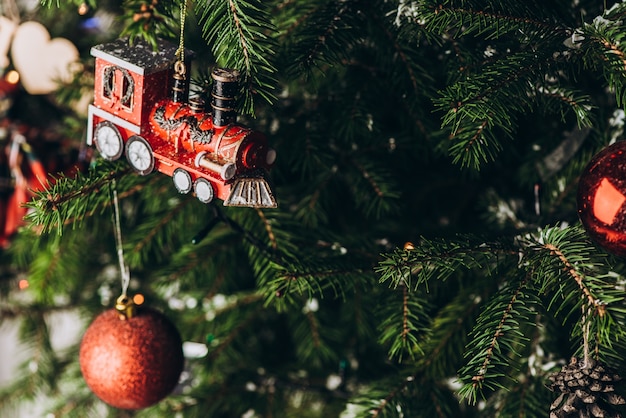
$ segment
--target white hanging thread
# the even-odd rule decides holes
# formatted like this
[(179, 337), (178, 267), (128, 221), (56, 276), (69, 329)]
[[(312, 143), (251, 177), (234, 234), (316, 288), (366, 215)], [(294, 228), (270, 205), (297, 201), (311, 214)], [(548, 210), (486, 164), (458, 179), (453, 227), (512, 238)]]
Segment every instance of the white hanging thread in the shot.
[(589, 343), (591, 322), (587, 318), (588, 311), (586, 310), (587, 306), (583, 303), (582, 310), (582, 314), (581, 323), (583, 338), (583, 369), (591, 368), (590, 357), (590, 350)]
[(130, 275), (129, 268), (125, 264), (122, 243), (122, 238), (119, 205), (115, 178), (112, 183), (114, 214), (114, 221), (116, 245), (118, 258), (121, 274), (122, 296), (126, 297), (130, 281)]

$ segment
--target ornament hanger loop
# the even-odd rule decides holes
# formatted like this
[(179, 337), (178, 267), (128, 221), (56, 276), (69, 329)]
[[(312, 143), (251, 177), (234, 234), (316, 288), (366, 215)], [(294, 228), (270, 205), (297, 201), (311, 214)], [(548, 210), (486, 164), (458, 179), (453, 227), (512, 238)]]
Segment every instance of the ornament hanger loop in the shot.
[(182, 76), (184, 76), (186, 73), (186, 68), (183, 61), (179, 60), (178, 59), (175, 63), (174, 69), (176, 73)]
[(118, 312), (120, 319), (124, 320), (132, 318), (135, 314), (136, 310), (136, 305), (133, 300), (133, 299), (124, 294), (119, 296), (116, 302), (115, 308)]

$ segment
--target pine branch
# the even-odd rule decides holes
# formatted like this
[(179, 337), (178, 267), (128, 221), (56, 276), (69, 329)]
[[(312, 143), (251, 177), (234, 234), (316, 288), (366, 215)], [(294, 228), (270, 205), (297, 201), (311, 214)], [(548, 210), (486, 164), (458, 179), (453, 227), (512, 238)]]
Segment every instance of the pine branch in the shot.
[(376, 219), (380, 219), (384, 216), (393, 214), (397, 209), (398, 200), (400, 196), (388, 167), (382, 167), (364, 158), (349, 158), (348, 163), (357, 170), (358, 175), (354, 175), (350, 172), (346, 173), (346, 181), (352, 190), (352, 194), (356, 202), (357, 207), (361, 208), (366, 216), (370, 216)]
[[(177, 233), (180, 229), (180, 225), (176, 218), (193, 219), (194, 215), (204, 208), (193, 199), (183, 198), (177, 201), (173, 199), (170, 204), (160, 210), (141, 213), (141, 223), (133, 229), (131, 234), (126, 234), (123, 240), (127, 263), (130, 268), (143, 266), (148, 264), (156, 258), (167, 258), (169, 263), (169, 257), (185, 240), (185, 236)], [(191, 221), (185, 223), (189, 226), (193, 225)], [(165, 191), (157, 195), (164, 195)]]
[(251, 310), (236, 326), (232, 328), (226, 336), (217, 340), (217, 345), (214, 350), (213, 349), (209, 355), (210, 360), (215, 360), (219, 356), (220, 356), (225, 349), (231, 346), (234, 340), (239, 336), (242, 331), (252, 325), (252, 324), (257, 318), (261, 308), (261, 305), (255, 309)]
[(510, 376), (506, 371), (511, 362), (509, 356), (513, 355), (520, 356), (519, 350), (526, 338), (522, 333), (523, 325), (532, 324), (535, 313), (534, 306), (539, 303), (528, 290), (528, 278), (523, 278), (518, 281), (512, 280), (503, 284), (502, 288), (485, 305), (470, 336), (470, 340), (465, 355), (469, 360), (459, 371), (459, 378), (465, 384), (459, 391), (459, 395), (473, 404), (477, 403), (478, 395), (485, 389), (494, 390), (506, 386), (499, 380), (503, 377)]
[(539, 106), (543, 106), (544, 112), (549, 113), (559, 112), (563, 122), (567, 121), (567, 117), (571, 111), (576, 118), (577, 124), (577, 128), (580, 129), (587, 127), (592, 127), (595, 120), (592, 112), (596, 107), (592, 102), (589, 96), (579, 91), (562, 86), (549, 86), (537, 86), (535, 94), (537, 95)]
[(302, 74), (310, 77), (314, 69), (322, 70), (324, 68), (334, 66), (346, 58), (353, 45), (354, 40), (350, 35), (349, 29), (355, 27), (360, 17), (358, 11), (359, 1), (350, 0), (345, 2), (325, 1), (310, 10), (306, 11), (289, 32), (289, 36), (291, 43), (290, 55), (295, 58), (290, 64), (288, 71), (295, 76)]
[(59, 304), (59, 295), (63, 295), (67, 300), (60, 305), (77, 303), (81, 298), (83, 292), (93, 286), (94, 269), (100, 268), (101, 260), (92, 255), (98, 251), (92, 234), (73, 229), (65, 233), (63, 237), (56, 235), (46, 235), (36, 236), (31, 233), (21, 233), (19, 239), (14, 240), (12, 251), (19, 255), (14, 258), (15, 266), (27, 275), (28, 285), (27, 293), (32, 293), (32, 300), (45, 306), (52, 307)]
[(402, 296), (400, 301), (393, 297), (386, 298), (379, 306), (379, 316), (385, 319), (379, 324), (380, 335), (379, 339), (380, 343), (388, 347), (388, 354), (390, 358), (400, 362), (406, 357), (413, 360), (425, 354), (420, 344), (420, 339), (424, 338), (424, 334), (428, 334), (430, 323), (428, 311), (428, 303), (415, 292), (411, 292), (404, 286), (400, 286), (400, 292), (395, 292)]
[(156, 51), (158, 39), (179, 40), (174, 28), (178, 27), (175, 15), (180, 12), (177, 2), (171, 1), (128, 0), (127, 0), (124, 0), (124, 13), (123, 17), (127, 23), (120, 36), (128, 36), (130, 43), (134, 43), (137, 38), (141, 38), (148, 42)]
[(561, 24), (550, 20), (555, 15), (546, 13), (546, 5), (532, 2), (517, 3), (513, 4), (509, 2), (492, 2), (487, 10), (482, 2), (452, 1), (436, 2), (432, 1), (425, 4), (418, 9), (418, 13), (414, 16), (415, 20), (424, 22), (425, 30), (441, 34), (448, 32), (457, 31), (455, 37), (471, 35), (491, 40), (500, 38), (509, 33), (519, 32), (536, 39), (555, 36), (565, 37), (569, 30)]
[(433, 317), (429, 331), (425, 336), (424, 341), (418, 342), (426, 354), (417, 361), (419, 369), (428, 376), (435, 379), (442, 378), (455, 374), (460, 366), (467, 343), (468, 337), (480, 307), (480, 300), (485, 291), (481, 287), (482, 283), (476, 283), (474, 287), (464, 289), (464, 291), (459, 293)]
[(584, 278), (580, 271), (573, 266), (569, 260), (559, 248), (550, 243), (546, 243), (545, 248), (550, 251), (550, 254), (557, 256), (559, 260), (563, 263), (565, 271), (573, 278), (579, 287), (582, 293), (587, 300), (587, 304), (596, 312), (604, 310), (605, 304), (596, 299), (584, 282), (583, 283)]
[(412, 417), (421, 418), (442, 418), (454, 416), (465, 416), (457, 401), (453, 401), (454, 395), (446, 385), (440, 381), (416, 376), (398, 376), (397, 380), (382, 379), (373, 383), (366, 391), (351, 399), (349, 405), (354, 406), (349, 410), (357, 418), (386, 417), (393, 417), (402, 418), (410, 409)]
[(39, 192), (27, 205), (32, 211), (27, 215), (26, 220), (41, 233), (47, 233), (56, 230), (60, 236), (63, 232), (63, 227), (68, 224), (78, 224), (86, 217), (91, 216), (110, 204), (109, 186), (112, 180), (117, 180), (119, 190), (123, 193), (132, 191), (128, 180), (138, 176), (126, 176), (131, 170), (127, 164), (119, 162), (115, 164), (99, 160), (95, 166), (91, 167), (86, 175), (79, 172), (74, 179), (63, 177), (58, 178), (43, 191)]
[(334, 298), (343, 298), (356, 285), (360, 285), (362, 279), (372, 273), (367, 268), (341, 256), (325, 257), (322, 265), (319, 260), (295, 260), (283, 259), (281, 265), (274, 265), (274, 276), (263, 285), (268, 298), (268, 302), (274, 300), (282, 305), (288, 302), (293, 302), (294, 295), (303, 295), (307, 297), (330, 295)]
[[(438, 107), (446, 112), (442, 120), (442, 125), (450, 130), (450, 144), (448, 149), (455, 163), (478, 170), (482, 164), (494, 161), (502, 148), (502, 136), (512, 138), (516, 129), (516, 116), (532, 109), (538, 96), (537, 87), (547, 69), (546, 63), (553, 59), (548, 49), (538, 52), (511, 54), (505, 58), (481, 69), (479, 74), (458, 82), (442, 91), (435, 102)], [(575, 112), (584, 123), (588, 123), (588, 108), (578, 106), (577, 101), (572, 100), (567, 104), (574, 105)]]
[(402, 250), (397, 250), (393, 253), (385, 254), (383, 259), (375, 269), (379, 275), (381, 283), (388, 283), (389, 287), (395, 288), (403, 285), (415, 292), (422, 285), (428, 286), (430, 280), (444, 281), (453, 274), (462, 269), (489, 269), (503, 256), (516, 256), (518, 252), (500, 243), (479, 241), (474, 237), (461, 237), (454, 240), (429, 240), (421, 238), (418, 245)]
[(304, 304), (301, 314), (294, 314), (289, 317), (290, 328), (292, 329), (295, 348), (298, 360), (315, 368), (334, 363), (338, 361), (337, 355), (332, 348), (331, 343), (338, 338), (335, 328), (331, 323), (322, 322), (321, 315), (317, 303), (319, 303), (317, 299), (309, 299)]
[(614, 351), (621, 345), (625, 331), (619, 324), (623, 319), (626, 311), (624, 307), (624, 296), (618, 285), (620, 278), (612, 274), (603, 273), (607, 262), (605, 256), (598, 254), (588, 242), (585, 232), (579, 226), (565, 229), (551, 228), (545, 230), (538, 239), (531, 244), (535, 249), (550, 254), (550, 258), (540, 254), (535, 255), (529, 254), (530, 268), (534, 270), (533, 274), (541, 291), (552, 295), (549, 308), (558, 314), (563, 314), (566, 321), (570, 316), (578, 315), (581, 311), (585, 312), (579, 326), (574, 329), (574, 336), (583, 340), (583, 328), (589, 326), (589, 332), (595, 339), (596, 357), (615, 357)]
[(529, 264), (529, 271), (532, 275), (538, 289), (542, 293), (553, 296), (549, 306), (557, 313), (564, 313), (568, 316), (573, 311), (578, 311), (584, 305), (588, 306), (593, 310), (595, 315), (602, 316), (606, 312), (606, 307), (619, 302), (623, 299), (616, 294), (614, 279), (598, 274), (606, 261), (589, 243), (585, 231), (579, 226), (566, 228), (551, 227), (542, 230), (538, 237), (532, 238), (526, 244), (530, 246), (525, 253)]
[(626, 9), (625, 3), (616, 3), (613, 7), (607, 10), (602, 16), (598, 16), (591, 24), (585, 24), (578, 34), (582, 39), (579, 46), (583, 51), (586, 64), (593, 69), (600, 68), (610, 87), (615, 93), (618, 107), (626, 105), (626, 50), (624, 46), (626, 35), (623, 30), (623, 20)]
[(513, 417), (541, 417), (546, 415), (547, 407), (552, 401), (552, 394), (546, 386), (546, 376), (543, 374), (534, 375), (527, 371), (525, 371), (524, 375), (520, 377), (519, 382), (511, 387), (499, 391), (488, 401), (483, 413), (487, 416), (496, 418)]
[(520, 358), (519, 368), (520, 372), (515, 385), (497, 391), (486, 402), (485, 413), (489, 416), (498, 417), (521, 416), (545, 416), (546, 406), (552, 402), (550, 393), (545, 383), (548, 365), (552, 359), (544, 357), (543, 352), (546, 342), (546, 335), (549, 331), (545, 327), (539, 315), (537, 315), (537, 324), (530, 330), (531, 340), (529, 349), (525, 354), (524, 358)]
[(61, 374), (70, 362), (61, 360), (52, 348), (48, 326), (44, 311), (31, 311), (29, 315), (22, 318), (20, 333), (20, 338), (28, 351), (29, 355), (20, 368), (23, 372), (21, 378), (15, 380), (12, 384), (0, 391), (0, 409), (13, 404), (17, 404), (16, 399), (33, 401), (37, 399), (37, 395), (44, 391), (53, 395), (58, 393), (58, 384)]
[(276, 82), (274, 75), (276, 71), (275, 67), (271, 60), (275, 50), (275, 42), (273, 36), (276, 27), (272, 24), (267, 4), (258, 0), (211, 0), (195, 3), (201, 18), (202, 28), (204, 37), (221, 66), (238, 69), (241, 73), (241, 88), (243, 95), (242, 112), (250, 115), (254, 114), (254, 97), (258, 96), (268, 102), (272, 103), (275, 99), (272, 91)]
[(368, 410), (368, 415), (372, 417), (378, 417), (382, 415), (387, 415), (387, 413), (392, 413), (394, 404), (398, 401), (396, 399), (401, 391), (405, 390), (407, 385), (413, 380), (409, 378), (399, 386), (395, 388), (387, 394), (383, 399), (379, 401), (375, 408)]

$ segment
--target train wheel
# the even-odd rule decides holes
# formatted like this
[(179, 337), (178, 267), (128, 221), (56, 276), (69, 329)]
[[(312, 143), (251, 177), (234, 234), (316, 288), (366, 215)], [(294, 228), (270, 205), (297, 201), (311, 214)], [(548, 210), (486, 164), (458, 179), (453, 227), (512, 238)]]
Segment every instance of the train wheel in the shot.
[(201, 202), (205, 203), (209, 203), (213, 199), (214, 195), (213, 188), (209, 181), (203, 178), (198, 178), (194, 183), (194, 191), (196, 196)]
[(181, 168), (177, 168), (173, 173), (172, 177), (174, 184), (175, 188), (177, 189), (179, 193), (184, 194), (189, 193), (193, 186), (191, 175), (185, 170)]
[(135, 135), (128, 139), (126, 146), (126, 158), (133, 169), (140, 175), (146, 175), (154, 171), (155, 161), (152, 149), (149, 143), (142, 137)]
[(103, 121), (96, 125), (94, 133), (94, 140), (96, 147), (103, 158), (112, 161), (119, 159), (124, 151), (124, 145), (121, 133), (115, 125), (109, 121)]

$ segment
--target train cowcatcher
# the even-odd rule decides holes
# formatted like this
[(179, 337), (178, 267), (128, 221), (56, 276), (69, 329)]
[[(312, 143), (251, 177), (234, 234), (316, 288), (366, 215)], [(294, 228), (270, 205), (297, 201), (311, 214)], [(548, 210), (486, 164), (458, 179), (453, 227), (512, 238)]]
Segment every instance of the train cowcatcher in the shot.
[(208, 203), (215, 198), (223, 200), (225, 206), (238, 206), (262, 208), (275, 208), (277, 204), (267, 173), (275, 161), (276, 153), (269, 145), (264, 134), (237, 123), (235, 106), (239, 74), (237, 70), (217, 68), (212, 71), (213, 86), (209, 111), (203, 101), (197, 97), (189, 99), (189, 87), (180, 77), (189, 67), (193, 52), (186, 49), (184, 63), (176, 57), (178, 47), (160, 39), (156, 49), (143, 40), (135, 40), (131, 45), (126, 37), (92, 47), (91, 53), (95, 58), (94, 100), (88, 111), (87, 145), (95, 145), (103, 159), (116, 160), (124, 155), (132, 168), (141, 176), (157, 171), (172, 177), (175, 188), (181, 193), (193, 193), (201, 202)]

